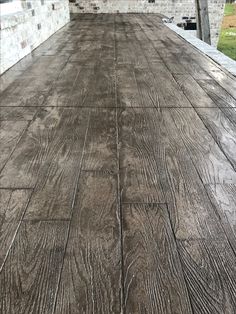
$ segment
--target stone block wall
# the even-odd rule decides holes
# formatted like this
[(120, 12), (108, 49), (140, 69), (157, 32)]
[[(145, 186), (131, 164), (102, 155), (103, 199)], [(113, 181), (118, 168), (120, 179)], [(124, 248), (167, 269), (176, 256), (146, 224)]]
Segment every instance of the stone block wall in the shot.
[(54, 0), (40, 0), (22, 1), (18, 0), (17, 6), (23, 8), (15, 13), (5, 14), (1, 11), (0, 30), (0, 75), (37, 47), (48, 38), (67, 23), (70, 21), (69, 12), (69, 5), (68, 0), (52, 1)]
[(217, 46), (218, 41), (220, 32), (221, 25), (223, 20), (224, 13), (224, 9), (226, 0), (208, 0), (209, 6), (209, 15), (211, 31), (212, 44), (213, 46)]
[[(175, 16), (175, 23), (181, 22), (183, 16), (195, 16), (195, 0), (155, 0), (154, 2), (151, 0), (70, 0), (70, 9), (72, 13), (118, 13), (116, 12), (125, 13), (160, 13), (168, 17)], [(225, 0), (208, 0), (209, 4), (210, 23), (211, 29), (212, 45), (216, 45), (218, 40), (219, 31), (221, 24), (223, 16), (224, 6)]]

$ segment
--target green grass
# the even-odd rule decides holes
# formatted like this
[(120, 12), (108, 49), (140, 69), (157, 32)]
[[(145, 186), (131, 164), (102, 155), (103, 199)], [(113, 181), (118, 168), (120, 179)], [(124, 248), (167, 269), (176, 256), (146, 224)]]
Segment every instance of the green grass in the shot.
[(235, 5), (233, 4), (226, 4), (225, 7), (224, 15), (226, 16), (230, 16), (236, 14)]
[[(236, 60), (236, 32), (236, 27), (234, 28), (230, 28), (222, 30), (221, 33), (218, 45), (218, 50), (234, 60)], [(235, 34), (235, 35), (231, 35), (234, 34)]]
[[(236, 16), (236, 5), (234, 4), (226, 4), (225, 7), (225, 11), (224, 15), (226, 20), (224, 21), (223, 26), (221, 30), (218, 46), (218, 50), (234, 60), (236, 60), (236, 24), (234, 16)], [(234, 17), (231, 19), (230, 16)], [(232, 20), (232, 24), (231, 25), (231, 20)], [(229, 26), (233, 26), (234, 27), (229, 27)]]

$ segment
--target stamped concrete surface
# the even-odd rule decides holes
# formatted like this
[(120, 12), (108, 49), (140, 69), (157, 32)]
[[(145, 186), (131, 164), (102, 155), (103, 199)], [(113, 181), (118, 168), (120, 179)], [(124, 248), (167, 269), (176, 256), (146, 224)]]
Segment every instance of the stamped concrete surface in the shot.
[(159, 15), (119, 14), (84, 14), (73, 18), (71, 22), (0, 78), (1, 83), (0, 106), (0, 244), (0, 312), (6, 314), (53, 313), (57, 314), (166, 313), (188, 314), (193, 313), (236, 313), (236, 225), (235, 221), (236, 199), (236, 79), (163, 24)]

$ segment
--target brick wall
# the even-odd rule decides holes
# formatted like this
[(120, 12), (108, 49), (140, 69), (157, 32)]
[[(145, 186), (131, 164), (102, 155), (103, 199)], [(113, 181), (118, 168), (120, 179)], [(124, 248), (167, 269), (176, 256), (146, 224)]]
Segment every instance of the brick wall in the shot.
[[(140, 13), (144, 12), (147, 13), (160, 13), (165, 15), (169, 17), (175, 16), (175, 22), (177, 23), (181, 21), (183, 16), (195, 16), (195, 0), (155, 0), (155, 3), (149, 3), (149, 0), (70, 0), (70, 6), (71, 12), (76, 13), (114, 13), (118, 12), (123, 13), (135, 12)], [(211, 27), (212, 44), (215, 45), (217, 44), (218, 36), (221, 23), (223, 17), (223, 13), (225, 0), (208, 0), (209, 4), (210, 23)]]
[(54, 0), (33, 0), (29, 1), (18, 1), (22, 7), (22, 11), (5, 15), (1, 15), (0, 28), (0, 74), (4, 72), (37, 47), (59, 29), (69, 22), (69, 7), (68, 0), (52, 1)]

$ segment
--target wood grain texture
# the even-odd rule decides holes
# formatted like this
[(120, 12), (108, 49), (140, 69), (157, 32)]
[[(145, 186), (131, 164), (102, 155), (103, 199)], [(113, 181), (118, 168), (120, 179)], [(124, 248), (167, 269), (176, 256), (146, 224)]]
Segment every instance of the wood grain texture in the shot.
[[(143, 50), (149, 54), (149, 50), (154, 48), (156, 56), (158, 54), (162, 61), (163, 60), (169, 71), (173, 74), (190, 74), (196, 78), (207, 79), (211, 77), (202, 69), (198, 65), (194, 60), (191, 59), (191, 55), (189, 54), (184, 41), (180, 45), (176, 44), (176, 36), (173, 36), (171, 32), (165, 27), (165, 38), (163, 35), (163, 39), (160, 35), (163, 27), (163, 24), (155, 25), (149, 19), (150, 16), (140, 15), (135, 15), (137, 23), (139, 24), (149, 43), (150, 49), (145, 50), (146, 42), (143, 46)], [(148, 54), (148, 60), (152, 60)]]
[(57, 222), (38, 222), (36, 223), (22, 222), (18, 233), (9, 253), (7, 260), (0, 275), (0, 289), (1, 293), (0, 308), (0, 312), (8, 314), (17, 313), (22, 314), (45, 313), (52, 313), (55, 296), (65, 248), (66, 236), (68, 232), (68, 222)]
[(148, 64), (145, 56), (141, 48), (135, 39), (136, 38), (128, 38), (128, 34), (127, 25), (123, 22), (121, 22), (121, 26), (119, 25), (116, 26), (118, 31), (116, 33), (116, 54), (117, 64), (120, 65), (132, 65), (138, 67), (142, 67)]
[(86, 141), (84, 149), (84, 156), (82, 166), (82, 170), (93, 170), (100, 171), (117, 172), (118, 168), (117, 151), (116, 119), (116, 113), (115, 109), (92, 109), (91, 112), (89, 124)]
[[(233, 77), (228, 73), (218, 64), (203, 54), (198, 52), (197, 50), (182, 38), (178, 36), (172, 31), (160, 23), (157, 18), (153, 15), (146, 15), (148, 14), (142, 15), (142, 19), (146, 19), (149, 21), (155, 26), (158, 31), (158, 39), (161, 38), (164, 43), (168, 46), (171, 51), (176, 51), (182, 53), (183, 59), (188, 54), (189, 60), (186, 64), (188, 68), (188, 73), (193, 75), (194, 77), (199, 78), (201, 77), (201, 73), (206, 73), (209, 77), (207, 78), (212, 78), (225, 88), (228, 92), (232, 94), (232, 89), (233, 91), (235, 85), (235, 81)], [(198, 69), (198, 73), (191, 73), (191, 64), (195, 64)], [(170, 44), (173, 43), (173, 45)]]
[(0, 188), (0, 241), (1, 245), (0, 254), (0, 271), (2, 267), (9, 250), (14, 240), (17, 230), (19, 226), (27, 205), (31, 192), (30, 190), (5, 190), (7, 189), (1, 190)]
[(150, 72), (148, 68), (137, 68), (125, 66), (117, 66), (117, 79), (118, 107), (159, 107), (159, 98), (154, 77)]
[[(79, 161), (79, 155), (74, 159), (73, 152), (82, 154), (83, 142), (86, 128), (88, 123), (89, 113), (86, 109), (81, 110), (78, 112), (72, 109), (66, 109), (48, 108), (40, 110), (28, 129), (24, 134), (7, 164), (1, 174), (0, 179), (0, 183), (1, 187), (9, 187), (18, 188), (16, 187), (27, 188), (34, 187), (40, 175), (44, 186), (47, 180), (55, 180), (58, 172), (58, 180), (62, 174), (59, 167), (62, 167), (67, 159), (68, 167), (67, 173), (73, 164), (77, 166)], [(73, 162), (72, 163), (69, 168), (69, 162)], [(58, 183), (60, 184), (60, 179)]]
[[(175, 55), (165, 44), (167, 43), (163, 42), (156, 41), (152, 43), (160, 55), (162, 59), (166, 65), (169, 71), (173, 74), (187, 74), (188, 72), (184, 66), (183, 65), (183, 59), (181, 58), (180, 57), (176, 51)], [(176, 59), (181, 60), (181, 62), (176, 62)], [(146, 35), (149, 36), (149, 34)], [(183, 55), (180, 56), (183, 57)]]
[[(149, 65), (155, 62), (160, 62), (161, 58), (154, 46), (152, 41), (148, 38), (147, 34), (143, 30), (142, 24), (142, 20), (139, 18), (137, 18), (137, 15), (130, 15), (129, 19), (130, 29), (131, 27), (131, 32), (129, 32), (129, 36), (132, 36), (132, 39), (137, 42), (137, 43), (141, 49), (141, 50), (147, 61), (146, 61)], [(147, 26), (149, 34), (151, 32), (150, 27), (151, 26)]]
[[(149, 25), (151, 23), (156, 29), (156, 36), (159, 41), (161, 39), (167, 46), (172, 51), (182, 52), (181, 59), (184, 60), (187, 54), (189, 59), (186, 64), (188, 70), (188, 74), (190, 74), (197, 78), (203, 78), (202, 73), (212, 78), (217, 82), (235, 98), (235, 88), (236, 84), (234, 78), (215, 62), (203, 54), (199, 53), (195, 48), (190, 45), (183, 39), (178, 36), (173, 32), (165, 26), (162, 23), (155, 15), (146, 14), (141, 17), (144, 20), (148, 21)], [(191, 71), (192, 64), (194, 64), (197, 71), (195, 73)], [(174, 45), (170, 45), (172, 41)], [(182, 62), (181, 60), (178, 61)]]
[(232, 97), (229, 93), (213, 80), (198, 80), (198, 82), (208, 95), (215, 103), (227, 117), (229, 119), (236, 125), (236, 99)]
[(135, 77), (134, 68), (126, 65), (118, 65), (116, 68), (117, 91), (117, 96), (118, 106), (121, 107), (138, 107), (140, 103), (139, 91), (138, 84)]
[(21, 75), (21, 77), (14, 80), (4, 91), (0, 96), (0, 106), (7, 106), (11, 107), (18, 106), (42, 106), (46, 99), (47, 95), (50, 90), (53, 81), (49, 78), (45, 77), (34, 79), (34, 77)]
[(117, 66), (117, 84), (118, 102), (118, 106), (122, 107), (192, 107), (178, 86), (166, 67), (159, 61), (151, 63), (150, 68), (137, 68), (125, 66)]
[(171, 114), (173, 109), (165, 109), (155, 117), (155, 122), (158, 127), (156, 130), (154, 145), (158, 158), (158, 163), (160, 170), (161, 185), (165, 196), (165, 202), (167, 202), (171, 220), (176, 239), (205, 238), (203, 239), (212, 238), (224, 239), (225, 237), (223, 229), (209, 199), (202, 181), (199, 176), (195, 166), (192, 160), (177, 128), (174, 127), (174, 121)]
[(46, 100), (44, 104), (46, 106), (65, 106), (69, 103), (70, 105), (70, 98), (73, 93), (74, 89), (74, 85), (77, 78), (82, 70), (82, 66), (74, 63), (68, 62), (61, 72), (59, 76), (58, 77), (51, 86), (50, 91), (47, 96)]
[[(125, 56), (135, 56), (135, 60), (139, 60), (138, 53), (141, 47), (140, 56), (142, 53), (142, 62), (137, 64), (133, 62), (126, 62), (129, 64), (124, 65), (125, 61), (120, 67), (119, 58), (118, 56), (117, 79), (118, 101), (119, 106), (134, 107), (192, 107), (176, 83), (168, 69), (163, 63), (158, 55), (156, 47), (149, 41), (139, 25), (133, 23), (137, 18), (131, 15), (128, 20), (122, 21), (125, 26), (123, 31), (125, 32), (127, 38), (129, 37), (135, 48), (133, 53), (126, 51)], [(121, 41), (119, 45), (125, 46), (126, 42)], [(119, 57), (119, 48), (117, 53)]]
[(33, 55), (31, 54), (29, 54), (22, 59), (16, 64), (5, 72), (0, 76), (0, 91), (1, 93), (7, 89), (14, 81), (14, 80), (19, 78), (23, 76), (22, 75), (27, 69), (30, 66), (35, 62), (36, 62), (37, 58), (33, 57)]
[(187, 75), (174, 75), (175, 78), (178, 83), (188, 99), (191, 103), (193, 107), (216, 107), (216, 105), (200, 86), (189, 74), (185, 74)]
[(115, 107), (115, 86), (114, 69), (101, 66), (83, 66), (73, 65), (73, 63), (70, 63), (68, 71), (71, 71), (71, 78), (74, 83), (68, 84), (66, 82), (67, 73), (62, 73), (63, 77), (59, 77), (59, 82), (56, 83), (56, 88), (53, 87), (47, 97), (46, 106), (57, 106), (80, 107)]
[(55, 313), (89, 313), (108, 314), (112, 313), (117, 314), (121, 312), (120, 295), (121, 287), (120, 283), (121, 269), (121, 260), (119, 227), (120, 223), (117, 205), (117, 186), (116, 177), (100, 172), (82, 172), (80, 180), (78, 198), (75, 206), (62, 275), (57, 300)]
[(23, 73), (23, 76), (28, 77), (39, 77), (44, 80), (48, 79), (52, 80), (56, 79), (66, 64), (68, 60), (68, 57), (64, 56), (42, 56), (36, 60), (33, 64), (28, 67), (26, 72)]
[(143, 69), (135, 68), (134, 71), (135, 79), (137, 83), (139, 96), (138, 98), (140, 103), (140, 107), (151, 107), (155, 108), (156, 107), (160, 107), (160, 104), (158, 91), (158, 87), (156, 83), (155, 78), (151, 72), (149, 68)]
[(90, 67), (86, 66), (88, 67), (83, 67), (81, 68), (79, 73), (77, 76), (72, 88), (70, 92), (70, 95), (68, 99), (67, 106), (86, 106), (85, 102), (87, 98), (89, 91), (89, 85), (92, 79), (92, 77), (94, 73), (94, 67)]
[(22, 71), (15, 69), (15, 67), (11, 68), (13, 69), (10, 69), (0, 76), (0, 91), (1, 93), (17, 78), (22, 74)]
[(22, 71), (17, 70), (14, 66), (12, 69), (10, 69), (0, 76), (0, 92), (2, 93), (12, 82), (22, 74)]
[(236, 265), (235, 256), (227, 241), (201, 240), (195, 240), (191, 241), (178, 241), (178, 247), (187, 284), (191, 302), (194, 313), (203, 313), (232, 314), (235, 312), (236, 304), (235, 296), (236, 290)]
[(166, 67), (162, 64), (164, 63), (156, 62), (152, 64), (151, 70), (153, 73), (155, 78), (157, 90), (159, 91), (159, 95), (160, 107), (192, 107), (191, 103), (190, 103), (181, 90)]
[(71, 55), (69, 59), (70, 62), (75, 62), (74, 64), (78, 65), (80, 63), (84, 65), (93, 64), (98, 61), (94, 57), (100, 53), (101, 49), (101, 42), (97, 41), (98, 42), (90, 41), (83, 41), (83, 43), (80, 42), (80, 43), (76, 45), (76, 49)]
[[(186, 74), (190, 75), (195, 79), (209, 79), (211, 78), (207, 72), (200, 68), (196, 61), (191, 58), (191, 54), (186, 51), (181, 50), (178, 45), (177, 48), (175, 44), (175, 39), (169, 38), (168, 42), (165, 42), (166, 52), (170, 51), (172, 52), (175, 46), (176, 50), (176, 51), (171, 58), (171, 64), (169, 60), (166, 60), (166, 58), (165, 49), (163, 52), (161, 49), (162, 56), (171, 72), (171, 73), (176, 74)], [(178, 64), (179, 70), (178, 68), (176, 69), (177, 65), (175, 64)], [(167, 47), (169, 43), (170, 47)]]
[(164, 203), (164, 198), (162, 188), (160, 182), (160, 178), (158, 165), (153, 148), (153, 130), (155, 130), (155, 118), (153, 118), (153, 113), (155, 116), (155, 111), (150, 109), (141, 109), (134, 108), (130, 109), (119, 110), (119, 137), (121, 142), (120, 145), (120, 174), (121, 180), (122, 202), (155, 202)]
[(0, 145), (1, 149), (0, 160), (0, 171), (2, 170), (15, 148), (18, 142), (26, 129), (28, 125), (27, 121), (0, 121)]
[(236, 100), (223, 88), (216, 82), (212, 79), (210, 80), (197, 80), (198, 84), (203, 88), (208, 95), (215, 103), (218, 107), (236, 107)]
[(235, 136), (236, 124), (235, 79), (164, 25), (159, 14), (79, 14), (72, 16), (72, 21), (0, 78), (0, 120), (5, 131), (0, 144), (4, 167), (0, 174), (0, 263), (3, 267), (0, 277), (0, 312), (6, 314), (51, 313), (55, 314), (90, 313), (102, 314), (165, 313), (213, 313), (235, 313), (235, 255), (236, 251), (235, 222)]
[(209, 131), (216, 142), (219, 146), (236, 171), (236, 125), (231, 122), (224, 113), (220, 109), (216, 108), (197, 108), (196, 110), (199, 116)]
[[(80, 170), (82, 158), (84, 143), (88, 125), (89, 115), (88, 110), (81, 110), (66, 109), (62, 110), (50, 110), (46, 119), (45, 124), (48, 128), (43, 130), (43, 133), (39, 132), (28, 134), (28, 140), (33, 140), (41, 139), (41, 144), (36, 151), (33, 159), (35, 163), (41, 161), (41, 166), (36, 170), (33, 163), (32, 167), (35, 171), (30, 172), (29, 178), (35, 181), (34, 191), (25, 215), (25, 219), (67, 219), (71, 217), (71, 213), (78, 177)], [(47, 140), (51, 138), (50, 142)]]
[(81, 31), (77, 33), (77, 38), (78, 42), (91, 41), (96, 42), (96, 41), (100, 42), (102, 40), (104, 32), (103, 28), (98, 25), (96, 25), (96, 28), (92, 29), (92, 24), (91, 22), (90, 27), (86, 28), (85, 28)]
[(200, 176), (204, 183), (234, 183), (236, 179), (236, 173), (231, 165), (209, 132), (206, 128), (194, 109), (172, 109), (171, 114), (175, 123), (177, 128), (179, 131), (189, 153)]
[[(197, 50), (185, 40), (169, 29), (163, 25), (162, 26), (159, 20), (153, 15), (146, 14), (141, 17), (145, 18), (153, 23), (161, 34), (164, 36), (163, 40), (168, 43), (169, 39), (173, 40), (176, 51), (182, 52), (185, 55), (189, 55), (190, 59), (199, 67), (199, 72), (203, 71), (207, 73), (209, 76), (214, 78), (215, 74), (217, 79), (217, 74), (221, 73), (221, 78), (224, 79), (231, 76), (215, 62), (211, 60), (206, 56)], [(228, 81), (232, 83), (233, 82), (232, 78)], [(229, 84), (229, 90), (232, 86), (232, 84)], [(171, 46), (171, 51), (173, 48)], [(160, 38), (160, 36), (157, 37)], [(192, 65), (187, 65), (190, 66)]]
[(167, 202), (169, 207), (171, 220), (175, 234), (178, 239), (223, 237), (224, 239), (224, 233), (208, 197), (203, 184), (200, 179), (179, 132), (175, 125), (171, 115), (172, 109), (164, 109), (159, 112), (154, 109), (131, 108), (120, 111), (119, 122), (119, 136), (121, 141), (120, 150), (120, 174), (121, 182), (122, 202), (139, 202), (143, 203), (154, 202)]
[[(72, 35), (67, 32), (68, 36), (67, 39), (64, 35), (63, 38), (60, 33), (64, 31), (61, 29), (61, 30), (56, 33), (58, 34), (54, 34), (53, 38), (50, 40), (41, 44), (37, 49), (33, 51), (32, 55), (35, 57), (35, 56), (39, 57), (44, 56), (57, 56), (62, 57), (62, 56), (66, 57), (66, 61), (70, 57), (73, 52), (78, 48), (78, 44), (76, 40), (74, 41), (71, 40), (71, 36)], [(66, 25), (64, 29), (65, 33), (66, 31)]]
[(191, 50), (190, 45), (187, 45), (187, 49), (190, 49), (192, 57), (196, 62), (199, 66), (201, 68), (205, 70), (211, 77), (214, 81), (215, 81), (224, 89), (235, 98), (236, 98), (235, 87), (236, 86), (235, 79), (229, 72), (225, 71), (224, 68), (212, 60), (209, 60), (209, 58), (203, 54), (199, 53), (198, 51), (193, 48)]
[(124, 269), (125, 305), (126, 313), (178, 313), (192, 313), (190, 304), (181, 266), (178, 255), (174, 238), (169, 220), (166, 206), (153, 204), (128, 204), (123, 206), (123, 217)]
[(164, 39), (163, 38), (163, 30), (165, 27), (161, 19), (161, 17), (157, 17), (156, 21), (158, 26), (154, 25), (149, 19), (150, 15), (145, 16), (145, 14), (139, 15), (141, 14), (135, 14), (133, 18), (140, 27), (140, 28), (148, 39), (152, 42), (160, 40)]
[(98, 64), (94, 69), (94, 72), (91, 74), (90, 79), (88, 86), (88, 92), (87, 96), (82, 105), (82, 106), (101, 107), (116, 107), (115, 90), (115, 67), (109, 67)]
[(214, 205), (217, 212), (220, 217), (222, 225), (228, 238), (230, 243), (236, 253), (236, 185), (232, 184), (217, 184), (215, 185), (207, 185), (206, 187), (212, 202)]
[(0, 121), (31, 121), (36, 113), (39, 110), (33, 107), (0, 107)]
[(234, 77), (229, 75), (222, 71), (223, 70), (218, 69), (218, 71), (211, 71), (210, 74), (218, 84), (222, 86), (235, 100), (236, 98), (236, 84), (235, 79)]

